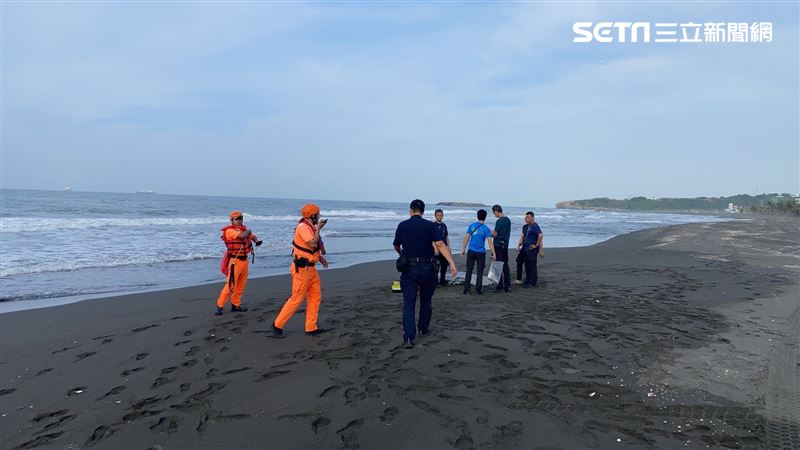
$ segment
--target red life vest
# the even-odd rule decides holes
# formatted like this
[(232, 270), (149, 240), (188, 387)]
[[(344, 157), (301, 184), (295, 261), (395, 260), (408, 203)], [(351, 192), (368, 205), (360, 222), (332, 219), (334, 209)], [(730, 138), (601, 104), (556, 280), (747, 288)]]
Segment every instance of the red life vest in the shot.
[(246, 226), (242, 225), (230, 225), (222, 228), (221, 240), (222, 239), (226, 246), (228, 255), (233, 258), (239, 258), (246, 257), (253, 250), (250, 237), (241, 239), (237, 238), (232, 240), (226, 240), (226, 231), (230, 229), (235, 229), (241, 232), (247, 230)]

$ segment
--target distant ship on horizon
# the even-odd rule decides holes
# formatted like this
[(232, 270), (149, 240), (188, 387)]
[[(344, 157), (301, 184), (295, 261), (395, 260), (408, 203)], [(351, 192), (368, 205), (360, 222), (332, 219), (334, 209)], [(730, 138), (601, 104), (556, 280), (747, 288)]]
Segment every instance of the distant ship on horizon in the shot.
[(63, 190), (63, 191), (67, 192), (71, 192), (72, 191), (72, 187), (70, 186), (65, 186)]
[(135, 192), (138, 194), (155, 194), (155, 191), (149, 189), (147, 190), (141, 190)]

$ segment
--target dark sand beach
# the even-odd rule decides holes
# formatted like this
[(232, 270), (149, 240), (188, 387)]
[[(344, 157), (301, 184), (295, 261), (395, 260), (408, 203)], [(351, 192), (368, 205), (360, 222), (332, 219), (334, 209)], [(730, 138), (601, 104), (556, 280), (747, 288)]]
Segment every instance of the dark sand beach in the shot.
[(466, 297), (454, 286), (436, 290), (431, 336), (418, 338), (416, 349), (402, 349), (401, 296), (390, 292), (390, 282), (398, 277), (392, 260), (323, 272), (322, 326), (336, 329), (316, 337), (304, 335), (302, 314), (291, 319), (285, 340), (271, 339), (270, 324), (290, 291), (289, 275), (249, 280), (244, 302), (250, 312), (213, 316), (214, 301), (222, 284), (87, 301), (63, 306), (0, 315), (2, 350), (0, 357), (0, 436), (3, 448), (243, 449), (247, 448), (480, 449), (669, 448), (800, 448), (800, 287), (800, 226), (797, 219), (778, 218), (707, 224), (691, 224), (639, 231), (589, 247), (547, 250), (539, 268), (541, 285), (534, 289)]

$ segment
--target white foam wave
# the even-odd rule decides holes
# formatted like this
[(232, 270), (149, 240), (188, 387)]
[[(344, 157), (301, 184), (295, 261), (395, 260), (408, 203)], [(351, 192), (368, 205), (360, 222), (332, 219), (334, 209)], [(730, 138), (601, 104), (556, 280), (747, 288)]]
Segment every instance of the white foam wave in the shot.
[[(218, 216), (205, 216), (201, 217), (151, 217), (135, 218), (113, 217), (77, 218), (19, 217), (0, 217), (0, 232), (4, 233), (21, 232), (32, 232), (119, 227), (167, 227), (193, 225), (207, 225), (216, 224), (223, 227), (226, 223), (226, 218)], [(335, 217), (339, 220), (352, 221), (391, 220), (405, 220), (408, 216), (392, 211), (336, 210), (327, 211), (323, 210), (322, 215), (329, 217)], [(262, 222), (296, 222), (299, 217), (295, 215), (262, 215), (244, 213), (245, 223)]]
[(0, 219), (0, 232), (6, 233), (13, 232), (34, 232), (60, 230), (105, 228), (112, 227), (157, 227), (183, 225), (207, 224), (220, 223), (220, 217), (204, 217), (188, 218), (182, 217), (160, 218), (55, 218), (27, 217), (5, 217)]
[(565, 219), (565, 216), (561, 215), (553, 214), (537, 214), (535, 217), (537, 221), (548, 220), (552, 220), (561, 221)]
[(212, 253), (190, 253), (168, 257), (153, 255), (143, 255), (133, 256), (122, 259), (92, 259), (76, 258), (58, 261), (45, 261), (35, 264), (15, 264), (0, 268), (0, 278), (13, 276), (52, 272), (61, 272), (72, 271), (90, 268), (106, 268), (176, 262), (185, 262), (204, 259), (221, 258), (222, 251)]

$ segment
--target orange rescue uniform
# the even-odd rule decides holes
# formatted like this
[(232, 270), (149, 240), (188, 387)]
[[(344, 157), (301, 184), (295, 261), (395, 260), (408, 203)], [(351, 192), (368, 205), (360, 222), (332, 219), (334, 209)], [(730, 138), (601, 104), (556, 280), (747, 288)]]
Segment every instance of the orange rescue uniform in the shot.
[(307, 299), (305, 331), (312, 332), (318, 329), (317, 322), (319, 309), (322, 297), (319, 274), (315, 266), (320, 257), (319, 249), (309, 249), (307, 242), (313, 239), (316, 229), (310, 221), (303, 219), (296, 228), (294, 235), (294, 259), (305, 258), (309, 261), (308, 267), (299, 267), (293, 262), (290, 267), (292, 282), (292, 295), (288, 298), (276, 319), (274, 325), (282, 329), (296, 311), (305, 297)]
[[(229, 299), (232, 305), (238, 307), (241, 305), (241, 299), (246, 286), (249, 266), (248, 261), (248, 255), (252, 250), (250, 243), (250, 238), (244, 239), (238, 239), (238, 236), (241, 231), (238, 227), (226, 227), (222, 237), (229, 249), (231, 256), (228, 265), (228, 281), (223, 288), (217, 301), (217, 306), (222, 309)], [(242, 248), (236, 248), (237, 243)], [(230, 252), (236, 250), (235, 254)]]

